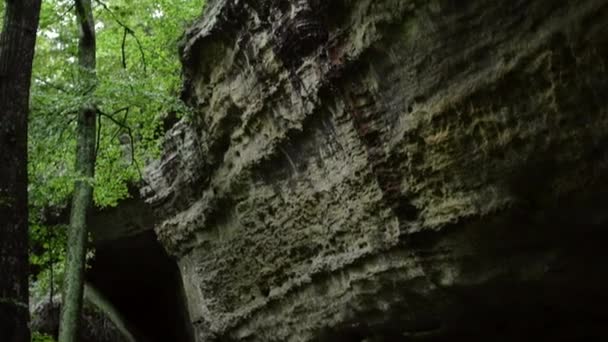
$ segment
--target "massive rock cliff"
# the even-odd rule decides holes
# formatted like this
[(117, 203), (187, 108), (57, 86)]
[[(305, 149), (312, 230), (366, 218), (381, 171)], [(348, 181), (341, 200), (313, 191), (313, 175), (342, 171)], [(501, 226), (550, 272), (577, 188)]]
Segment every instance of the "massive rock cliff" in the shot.
[(163, 158), (148, 169), (146, 193), (160, 220), (155, 230), (168, 252), (178, 260), (196, 341), (352, 341), (425, 340), (461, 337), (501, 340), (567, 340), (602, 337), (608, 271), (606, 267), (608, 171), (608, 9), (607, 0), (556, 1), (352, 0), (209, 0), (204, 17), (187, 32), (182, 50), (185, 78), (184, 100), (194, 108), (194, 115), (177, 123), (168, 133)]

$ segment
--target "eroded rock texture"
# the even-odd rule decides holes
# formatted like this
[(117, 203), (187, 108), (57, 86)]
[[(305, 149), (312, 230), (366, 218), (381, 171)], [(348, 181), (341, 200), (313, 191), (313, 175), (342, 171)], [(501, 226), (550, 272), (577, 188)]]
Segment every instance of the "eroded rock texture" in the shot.
[(147, 194), (162, 222), (155, 229), (166, 248), (179, 262), (197, 341), (363, 341), (452, 340), (457, 337), (500, 341), (597, 339), (605, 336), (603, 307), (607, 304), (606, 242), (608, 175), (608, 0), (557, 1), (551, 0), (476, 1), (340, 0), (210, 0), (204, 18), (188, 31), (182, 54), (186, 79), (184, 98), (196, 111), (193, 117), (174, 126), (168, 134), (163, 160), (149, 168)]

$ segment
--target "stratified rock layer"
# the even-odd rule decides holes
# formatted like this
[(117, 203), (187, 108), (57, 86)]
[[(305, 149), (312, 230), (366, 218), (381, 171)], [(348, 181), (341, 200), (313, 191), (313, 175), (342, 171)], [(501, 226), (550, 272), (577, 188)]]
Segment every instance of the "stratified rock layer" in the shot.
[(203, 19), (188, 31), (182, 53), (186, 78), (184, 97), (196, 112), (170, 129), (163, 159), (149, 169), (147, 195), (162, 221), (155, 230), (168, 251), (178, 258), (197, 341), (351, 341), (426, 340), (461, 337), (495, 340), (563, 340), (604, 337), (603, 317), (608, 279), (606, 267), (608, 170), (608, 0), (557, 1), (551, 0), (476, 1), (338, 0), (245, 1), (210, 0)]

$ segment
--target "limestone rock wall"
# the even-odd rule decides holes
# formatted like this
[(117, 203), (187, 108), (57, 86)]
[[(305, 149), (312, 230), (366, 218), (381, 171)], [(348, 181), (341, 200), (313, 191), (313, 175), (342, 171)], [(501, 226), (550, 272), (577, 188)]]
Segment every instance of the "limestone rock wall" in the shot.
[(374, 341), (467, 337), (519, 338), (536, 334), (543, 338), (596, 337), (606, 281), (605, 256), (608, 180), (608, 0), (557, 1), (349, 0), (209, 0), (204, 17), (187, 32), (182, 53), (185, 77), (184, 99), (196, 110), (193, 116), (176, 124), (168, 133), (163, 158), (148, 169), (146, 195), (160, 219), (156, 232), (168, 251), (178, 259), (197, 341)]

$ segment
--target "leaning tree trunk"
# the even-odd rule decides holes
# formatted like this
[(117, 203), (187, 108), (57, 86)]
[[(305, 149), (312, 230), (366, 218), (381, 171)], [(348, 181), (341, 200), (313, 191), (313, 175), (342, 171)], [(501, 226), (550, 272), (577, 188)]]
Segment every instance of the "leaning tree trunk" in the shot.
[[(76, 170), (77, 174), (71, 211), (67, 250), (65, 289), (61, 315), (59, 342), (77, 342), (83, 299), (83, 283), (85, 264), (87, 233), (86, 217), (92, 203), (93, 188), (92, 181), (94, 176), (96, 133), (96, 110), (93, 100), (88, 100), (83, 103), (78, 115), (77, 132)], [(96, 67), (96, 46), (93, 13), (90, 0), (76, 0), (75, 5), (80, 28), (79, 53), (80, 79), (83, 91), (87, 94), (92, 94), (96, 83), (95, 71)]]
[(6, 2), (2, 32), (0, 36), (0, 342), (29, 342), (28, 275), (28, 241), (27, 178), (27, 121), (30, 83), (41, 0), (14, 0)]

